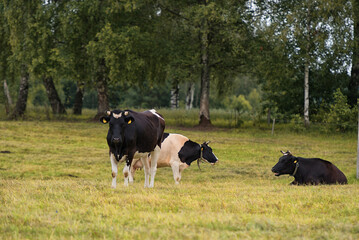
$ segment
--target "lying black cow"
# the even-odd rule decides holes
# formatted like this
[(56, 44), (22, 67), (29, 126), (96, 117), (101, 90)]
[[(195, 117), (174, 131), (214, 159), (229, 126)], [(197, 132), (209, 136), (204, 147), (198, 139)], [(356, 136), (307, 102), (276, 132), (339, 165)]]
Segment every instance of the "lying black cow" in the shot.
[(292, 155), (289, 151), (285, 152), (281, 151), (284, 156), (280, 157), (278, 163), (272, 168), (272, 172), (277, 176), (288, 174), (294, 176), (295, 180), (291, 184), (295, 185), (318, 184), (347, 184), (347, 178), (335, 165), (328, 161), (317, 158), (306, 158), (296, 157)]
[[(107, 141), (110, 152), (110, 157), (112, 168), (112, 187), (116, 188), (116, 178), (118, 170), (117, 163), (126, 160), (126, 166), (124, 170), (124, 176), (128, 175), (133, 158), (140, 159), (144, 165), (145, 179), (145, 187), (154, 187), (154, 180), (157, 168), (157, 161), (160, 151), (161, 143), (165, 126), (165, 122), (162, 116), (158, 114), (155, 110), (151, 110), (143, 112), (136, 112), (129, 110), (122, 111), (120, 110), (116, 110), (112, 111), (108, 111), (107, 116), (100, 119), (101, 123), (109, 123), (109, 128), (107, 137)], [(148, 159), (148, 155), (151, 154), (152, 161), (150, 165)], [(151, 181), (149, 184), (149, 177), (151, 174)], [(128, 186), (128, 181), (124, 183)]]

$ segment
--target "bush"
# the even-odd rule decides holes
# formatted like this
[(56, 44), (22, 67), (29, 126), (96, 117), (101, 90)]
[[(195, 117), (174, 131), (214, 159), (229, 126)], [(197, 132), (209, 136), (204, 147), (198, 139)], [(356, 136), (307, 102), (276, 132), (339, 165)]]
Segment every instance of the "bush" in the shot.
[(328, 123), (330, 128), (334, 128), (337, 131), (341, 131), (343, 132), (355, 130), (357, 125), (357, 116), (358, 112), (356, 107), (352, 108), (350, 108), (350, 106), (347, 102), (347, 97), (339, 90), (341, 89), (337, 89), (337, 90), (334, 94), (334, 102), (329, 108), (329, 113), (327, 114), (325, 122)]

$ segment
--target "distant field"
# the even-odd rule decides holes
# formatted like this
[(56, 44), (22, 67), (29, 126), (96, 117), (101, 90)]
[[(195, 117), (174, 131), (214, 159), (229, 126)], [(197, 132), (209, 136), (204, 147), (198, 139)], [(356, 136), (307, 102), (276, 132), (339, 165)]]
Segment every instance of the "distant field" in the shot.
[[(135, 184), (126, 188), (122, 185), (123, 179), (119, 176), (117, 189), (111, 189), (111, 170), (106, 142), (107, 125), (82, 121), (63, 122), (35, 121), (0, 121), (0, 151), (10, 151), (10, 153), (0, 153), (0, 239), (170, 239), (359, 239), (359, 181), (355, 179), (356, 169), (356, 135), (352, 134), (293, 133), (280, 126), (272, 137), (270, 128), (254, 129), (249, 127), (236, 129), (216, 129), (212, 131), (205, 131), (189, 128), (169, 128), (165, 131), (181, 133), (198, 142), (211, 140), (211, 145), (220, 162), (214, 166), (201, 164), (202, 172), (194, 165), (184, 171), (180, 185), (175, 187), (170, 168), (158, 169), (154, 189), (143, 189), (144, 177), (143, 172), (136, 173)], [(270, 170), (281, 155), (279, 151), (288, 149), (295, 155), (306, 157), (319, 157), (335, 163), (348, 176), (349, 184), (344, 186), (288, 186), (293, 177), (275, 177)]]

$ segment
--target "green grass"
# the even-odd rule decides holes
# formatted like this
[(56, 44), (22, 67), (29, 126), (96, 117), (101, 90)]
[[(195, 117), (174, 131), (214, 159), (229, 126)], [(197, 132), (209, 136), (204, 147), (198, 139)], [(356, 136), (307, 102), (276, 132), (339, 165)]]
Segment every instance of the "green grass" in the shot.
[[(0, 239), (184, 239), (359, 239), (359, 182), (356, 178), (356, 136), (351, 134), (294, 133), (280, 126), (272, 137), (269, 126), (265, 131), (250, 128), (207, 131), (168, 127), (165, 131), (181, 133), (198, 142), (211, 140), (211, 145), (220, 162), (214, 166), (201, 164), (202, 172), (194, 165), (184, 171), (180, 185), (175, 187), (171, 169), (167, 168), (158, 169), (154, 189), (144, 189), (144, 172), (136, 173), (135, 183), (127, 188), (123, 187), (123, 178), (119, 176), (117, 189), (111, 189), (111, 169), (106, 142), (107, 125), (77, 121), (70, 122), (24, 121), (0, 121), (0, 151), (11, 151), (0, 155)], [(289, 186), (292, 178), (287, 176), (275, 177), (270, 170), (281, 155), (279, 151), (288, 149), (297, 156), (323, 158), (336, 164), (348, 177), (349, 184), (342, 186)], [(120, 174), (124, 165), (120, 165)]]

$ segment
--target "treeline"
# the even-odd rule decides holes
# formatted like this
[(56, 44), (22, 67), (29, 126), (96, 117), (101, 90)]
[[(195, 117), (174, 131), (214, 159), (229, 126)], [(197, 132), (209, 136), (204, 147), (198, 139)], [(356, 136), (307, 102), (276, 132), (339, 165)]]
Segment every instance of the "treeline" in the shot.
[(35, 105), (49, 104), (54, 114), (65, 114), (68, 110), (80, 115), (83, 107), (97, 107), (98, 116), (110, 108), (121, 107), (149, 108), (154, 107), (178, 107), (180, 102), (183, 107), (190, 108), (194, 106), (199, 108), (199, 122), (203, 125), (211, 124), (209, 107), (232, 109), (238, 115), (244, 112), (251, 112), (253, 117), (261, 114), (289, 116), (298, 115), (303, 117), (305, 125), (309, 127), (310, 119), (324, 121), (337, 103), (338, 94), (343, 94), (349, 114), (355, 114), (359, 82), (359, 52), (358, 48), (359, 30), (358, 24), (359, 8), (355, 0), (331, 0), (221, 1), (199, 0), (195, 1), (135, 0), (131, 1), (87, 0), (0, 0), (0, 75), (4, 88), (0, 95), (9, 118), (18, 118), (24, 115), (30, 92), (31, 103)]

